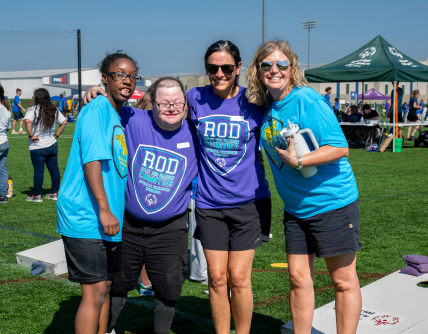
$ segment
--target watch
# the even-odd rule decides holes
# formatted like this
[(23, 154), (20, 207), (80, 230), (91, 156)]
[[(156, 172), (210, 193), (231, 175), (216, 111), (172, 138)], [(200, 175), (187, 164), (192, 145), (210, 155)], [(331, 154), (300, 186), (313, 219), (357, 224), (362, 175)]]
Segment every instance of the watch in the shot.
[(300, 171), (304, 168), (302, 164), (301, 157), (297, 156), (298, 164), (299, 165), (295, 168), (299, 171)]
[(31, 138), (33, 136), (28, 135), (28, 138)]

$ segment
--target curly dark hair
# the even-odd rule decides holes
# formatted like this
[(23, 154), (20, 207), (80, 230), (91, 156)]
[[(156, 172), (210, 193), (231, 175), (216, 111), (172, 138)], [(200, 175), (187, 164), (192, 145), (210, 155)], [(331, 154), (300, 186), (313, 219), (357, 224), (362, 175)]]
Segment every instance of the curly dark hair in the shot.
[(47, 130), (51, 128), (55, 123), (57, 118), (57, 110), (55, 106), (51, 102), (49, 93), (45, 88), (40, 88), (35, 90), (34, 95), (34, 108), (38, 108), (38, 114), (35, 118), (33, 127), (35, 127), (39, 124), (41, 124), (40, 128), (42, 133)]
[(106, 57), (98, 64), (99, 70), (102, 74), (107, 74), (109, 71), (110, 66), (112, 62), (118, 59), (128, 59), (133, 62), (136, 68), (136, 69), (138, 73), (139, 68), (137, 63), (132, 57), (125, 53), (117, 52), (115, 53), (109, 54), (107, 53)]

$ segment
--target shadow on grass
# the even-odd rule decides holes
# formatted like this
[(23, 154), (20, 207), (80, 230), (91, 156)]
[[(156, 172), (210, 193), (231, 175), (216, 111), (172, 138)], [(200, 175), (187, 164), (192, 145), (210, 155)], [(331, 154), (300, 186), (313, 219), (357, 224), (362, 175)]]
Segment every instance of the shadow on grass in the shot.
[[(209, 303), (207, 299), (190, 296), (183, 296), (177, 302), (177, 307), (171, 327), (171, 332), (178, 334), (215, 334), (215, 331), (211, 316)], [(130, 297), (121, 313), (120, 317), (115, 327), (116, 334), (154, 334), (154, 320), (152, 307), (153, 297)], [(81, 296), (74, 296), (59, 304), (59, 309), (55, 314), (50, 324), (44, 333), (49, 334), (59, 333), (66, 334), (74, 334), (74, 319), (81, 300)], [(253, 313), (252, 326), (251, 333), (278, 333), (279, 327), (284, 323), (277, 319), (257, 313)], [(231, 330), (235, 329), (232, 323)]]
[[(34, 190), (35, 189), (31, 188), (23, 191), (21, 191), (21, 193), (26, 195), (28, 196), (32, 196), (34, 194)], [(42, 197), (44, 198), (45, 195), (50, 193), (51, 191), (51, 189), (42, 189)]]

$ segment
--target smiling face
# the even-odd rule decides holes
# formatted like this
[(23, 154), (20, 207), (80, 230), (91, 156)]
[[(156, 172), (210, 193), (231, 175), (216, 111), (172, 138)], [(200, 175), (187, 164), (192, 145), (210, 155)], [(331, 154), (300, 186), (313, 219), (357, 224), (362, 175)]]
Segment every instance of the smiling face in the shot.
[(181, 103), (185, 104), (185, 98), (182, 92), (180, 87), (174, 86), (169, 88), (165, 87), (161, 87), (157, 89), (156, 95), (156, 99), (152, 101), (153, 109), (153, 116), (158, 126), (162, 129), (168, 131), (173, 131), (181, 127), (185, 111), (184, 112), (184, 107), (179, 110), (174, 110), (171, 106), (166, 110), (159, 110), (157, 104), (161, 104), (165, 103), (170, 104)]
[[(275, 63), (270, 71), (266, 72), (262, 71), (259, 67), (258, 72), (259, 78), (262, 82), (268, 89), (275, 101), (277, 101), (281, 99), (285, 96), (287, 91), (290, 87), (291, 69), (291, 65), (284, 71), (279, 70)], [(288, 58), (278, 47), (275, 51), (262, 60), (262, 62), (274, 62), (285, 61), (289, 62)]]
[[(113, 74), (108, 75), (103, 73), (102, 78), (103, 82), (106, 87), (106, 92), (110, 101), (117, 111), (119, 111), (121, 107), (132, 95), (135, 89), (136, 83), (131, 81), (129, 77), (124, 80), (120, 80)], [(109, 68), (109, 72), (121, 72), (125, 73), (129, 75), (138, 75), (135, 64), (130, 60), (126, 58), (120, 58), (115, 60), (111, 63)]]
[(226, 51), (218, 51), (220, 52), (215, 52), (209, 56), (206, 63), (214, 65), (235, 65), (234, 70), (231, 74), (226, 74), (222, 72), (220, 67), (215, 75), (208, 72), (205, 72), (208, 76), (210, 82), (214, 89), (215, 94), (219, 96), (224, 98), (228, 98), (234, 86), (235, 77), (240, 74), (241, 65), (240, 61), (237, 66), (234, 59), (230, 53)]

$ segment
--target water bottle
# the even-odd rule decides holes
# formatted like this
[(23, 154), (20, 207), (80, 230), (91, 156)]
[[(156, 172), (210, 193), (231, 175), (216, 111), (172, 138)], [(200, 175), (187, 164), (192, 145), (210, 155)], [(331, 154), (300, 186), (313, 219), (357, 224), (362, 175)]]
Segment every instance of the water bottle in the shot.
[(364, 119), (363, 115), (360, 119), (360, 123), (363, 124), (364, 123)]
[(9, 175), (8, 180), (8, 189), (7, 198), (9, 198), (13, 197), (13, 182), (11, 176), (12, 175)]
[[(303, 133), (307, 133), (316, 150), (318, 150), (319, 146), (311, 130), (307, 129), (300, 130), (298, 125), (291, 123), (288, 119), (288, 127), (281, 130), (280, 135), (287, 139), (288, 144), (289, 144), (291, 136), (294, 135), (294, 148), (298, 156), (301, 157), (311, 152), (307, 144), (305, 139), (302, 135)], [(305, 178), (309, 178), (317, 173), (317, 169), (314, 165), (309, 167), (305, 167), (301, 170), (302, 174)]]

